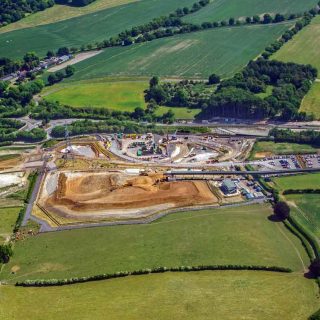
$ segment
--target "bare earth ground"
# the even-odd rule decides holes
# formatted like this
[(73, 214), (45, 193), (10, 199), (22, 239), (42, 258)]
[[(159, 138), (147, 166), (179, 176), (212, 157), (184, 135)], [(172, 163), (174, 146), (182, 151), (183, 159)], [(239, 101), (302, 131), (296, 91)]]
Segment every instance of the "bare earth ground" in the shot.
[(48, 176), (43, 186), (42, 193), (39, 200), (39, 204), (49, 212), (57, 216), (75, 219), (91, 218), (95, 219), (110, 218), (126, 219), (130, 218), (145, 217), (156, 212), (167, 209), (172, 208), (203, 204), (212, 204), (218, 202), (217, 198), (211, 192), (206, 182), (198, 181), (193, 182), (189, 181), (183, 182), (163, 182), (163, 175), (153, 174), (149, 176), (131, 176), (118, 172), (109, 172), (91, 173), (57, 173)]
[(92, 57), (103, 52), (100, 50), (98, 51), (94, 50), (96, 51), (83, 52), (78, 54), (72, 59), (61, 64), (60, 64), (48, 69), (49, 72), (55, 72), (65, 68), (66, 67), (70, 65), (73, 65), (77, 63)]

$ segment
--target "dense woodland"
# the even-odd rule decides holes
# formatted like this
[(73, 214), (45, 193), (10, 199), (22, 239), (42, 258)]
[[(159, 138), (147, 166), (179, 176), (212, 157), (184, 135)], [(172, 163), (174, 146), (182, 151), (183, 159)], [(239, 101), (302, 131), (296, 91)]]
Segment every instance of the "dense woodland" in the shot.
[[(159, 83), (158, 78), (152, 78), (150, 82), (150, 86), (145, 95), (146, 101), (154, 101), (159, 104), (202, 109), (197, 119), (209, 119), (217, 117), (259, 119), (268, 118), (283, 120), (307, 120), (307, 114), (299, 112), (300, 105), (303, 98), (310, 89), (313, 82), (317, 76), (317, 70), (309, 65), (301, 65), (268, 60), (261, 58), (256, 61), (251, 61), (245, 69), (231, 78), (223, 81), (218, 84), (214, 92), (210, 94), (204, 91), (195, 90), (199, 87), (198, 83), (187, 81), (183, 81), (179, 83)], [(273, 89), (271, 95), (266, 94), (267, 88)], [(264, 98), (261, 94), (265, 94)]]
[(0, 11), (0, 27), (19, 20), (25, 17), (26, 15), (34, 13), (38, 11), (42, 11), (54, 5), (54, 0), (1, 0)]
[(308, 144), (313, 145), (319, 147), (320, 145), (320, 132), (314, 131), (315, 130), (299, 131), (301, 132), (294, 131), (287, 129), (280, 129), (274, 128), (276, 129), (271, 130), (269, 134), (270, 137), (276, 142), (288, 142), (293, 143)]

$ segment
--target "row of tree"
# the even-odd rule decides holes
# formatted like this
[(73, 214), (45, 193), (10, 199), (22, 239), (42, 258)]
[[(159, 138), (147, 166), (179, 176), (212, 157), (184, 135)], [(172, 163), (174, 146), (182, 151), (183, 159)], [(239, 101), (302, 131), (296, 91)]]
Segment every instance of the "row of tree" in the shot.
[(182, 17), (199, 10), (210, 2), (206, 0), (194, 4), (191, 9), (186, 8), (179, 8), (168, 16), (166, 16), (154, 19), (150, 22), (124, 31), (115, 36), (103, 41), (93, 44), (83, 45), (78, 49), (74, 47), (69, 49), (72, 52), (90, 50), (94, 48), (102, 49), (108, 47), (132, 45), (134, 43), (139, 43), (149, 41), (160, 38), (173, 36), (177, 34), (181, 34), (195, 32), (207, 29), (230, 26), (228, 27), (250, 24), (262, 24), (279, 23), (288, 20), (292, 20), (306, 16), (310, 16), (311, 17), (319, 13), (319, 7), (313, 8), (302, 14), (286, 14), (286, 15), (278, 13), (274, 15), (266, 13), (261, 17), (257, 15), (243, 19), (236, 19), (232, 17), (228, 20), (209, 22), (204, 22), (200, 24), (189, 23), (182, 20)]
[(28, 14), (34, 13), (38, 11), (42, 11), (54, 5), (54, 0), (1, 0), (0, 11), (0, 27), (19, 20), (23, 18)]
[(157, 267), (150, 269), (142, 269), (134, 271), (121, 271), (111, 274), (103, 274), (85, 277), (76, 277), (68, 279), (54, 279), (32, 280), (28, 280), (17, 282), (15, 286), (32, 287), (58, 286), (94, 281), (105, 280), (130, 276), (150, 274), (158, 273), (175, 272), (211, 271), (222, 270), (241, 270), (264, 271), (274, 272), (289, 273), (293, 271), (289, 268), (280, 267), (274, 266), (266, 266), (244, 265), (202, 265), (198, 266), (189, 266), (167, 267)]
[(64, 73), (63, 71), (58, 71), (49, 75), (47, 79), (48, 84), (51, 85), (60, 82), (65, 78), (71, 77), (74, 73), (75, 69), (74, 66), (70, 65), (64, 69)]
[(97, 0), (56, 0), (54, 1), (58, 4), (68, 5), (71, 6), (80, 7), (85, 6)]
[(160, 115), (156, 113), (157, 109), (156, 105), (149, 104), (146, 109), (138, 107), (132, 112), (124, 111), (126, 112), (117, 111), (113, 111), (106, 108), (82, 107), (73, 108), (73, 107), (63, 105), (58, 102), (43, 101), (39, 101), (39, 106), (32, 106), (30, 116), (35, 119), (42, 120), (45, 122), (55, 119), (74, 118), (105, 120), (106, 119), (112, 118), (119, 121), (144, 121), (150, 123), (156, 122), (167, 123), (172, 123), (175, 119), (174, 113), (170, 109), (166, 112)]

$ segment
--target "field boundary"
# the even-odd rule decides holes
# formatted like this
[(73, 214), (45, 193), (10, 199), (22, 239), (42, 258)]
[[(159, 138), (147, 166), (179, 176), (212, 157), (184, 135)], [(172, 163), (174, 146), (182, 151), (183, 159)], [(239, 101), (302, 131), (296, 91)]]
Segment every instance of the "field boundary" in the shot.
[(188, 272), (211, 271), (224, 271), (231, 270), (235, 271), (239, 270), (252, 271), (263, 271), (283, 273), (292, 273), (293, 271), (289, 268), (274, 266), (236, 265), (201, 265), (199, 266), (183, 266), (167, 268), (168, 267), (158, 267), (151, 269), (142, 269), (130, 272), (126, 271), (120, 271), (115, 273), (109, 274), (103, 274), (86, 277), (75, 277), (67, 279), (29, 280), (22, 281), (20, 282), (16, 282), (15, 286), (30, 287), (37, 287), (60, 286), (94, 281), (105, 280), (130, 276), (135, 276), (140, 275), (160, 273), (175, 272)]

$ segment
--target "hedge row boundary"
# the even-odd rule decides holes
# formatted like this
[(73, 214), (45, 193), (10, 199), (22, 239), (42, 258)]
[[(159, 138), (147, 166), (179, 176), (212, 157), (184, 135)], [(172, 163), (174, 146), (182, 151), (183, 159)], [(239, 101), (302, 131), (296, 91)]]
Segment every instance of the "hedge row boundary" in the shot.
[(105, 280), (130, 276), (142, 275), (159, 273), (174, 272), (185, 272), (208, 271), (231, 270), (263, 271), (286, 273), (290, 273), (293, 271), (289, 268), (273, 266), (237, 265), (201, 265), (199, 266), (194, 266), (164, 267), (158, 267), (151, 269), (142, 269), (134, 271), (122, 271), (114, 273), (108, 274), (101, 274), (92, 276), (84, 277), (78, 277), (66, 279), (53, 279), (31, 280), (27, 280), (19, 282), (16, 282), (15, 286), (30, 287), (40, 287), (59, 286), (68, 285), (93, 281)]
[(288, 189), (284, 191), (283, 190), (283, 195), (300, 194), (320, 194), (320, 189)]

